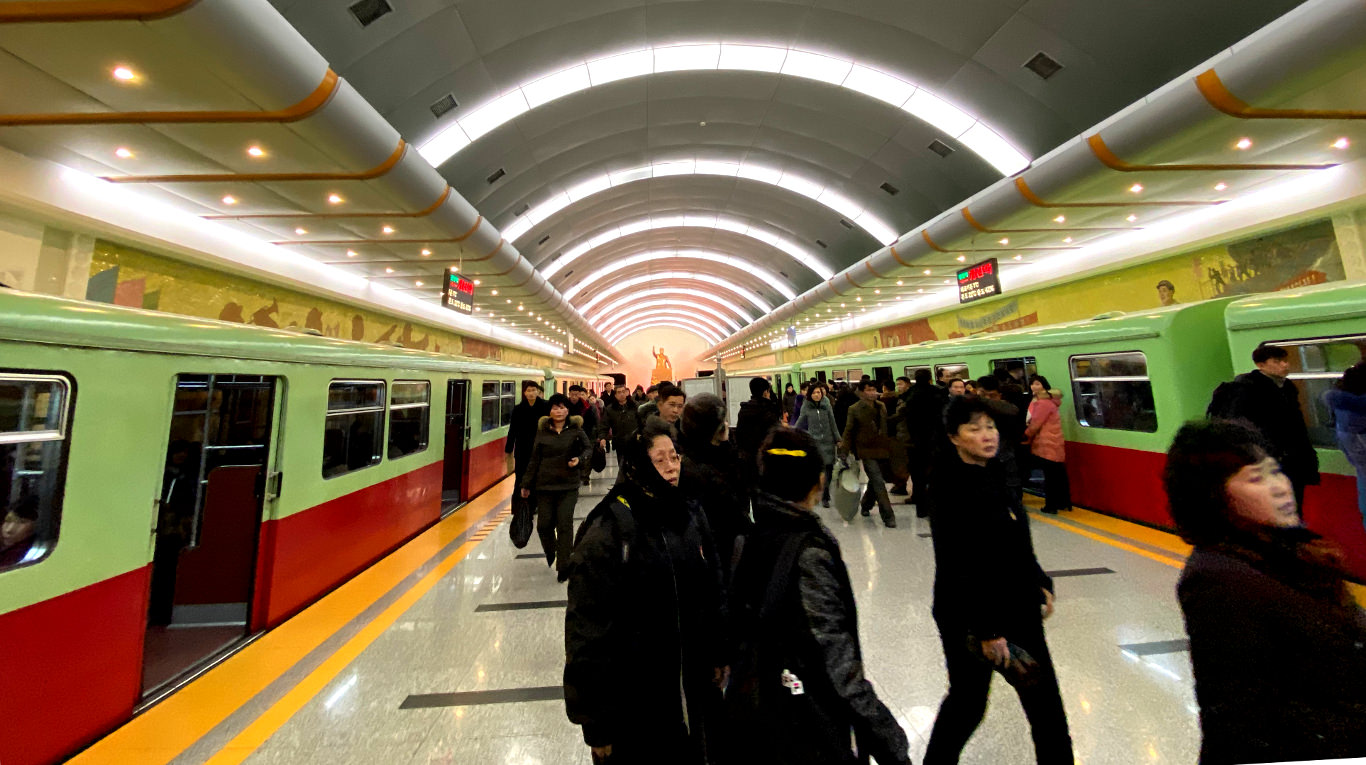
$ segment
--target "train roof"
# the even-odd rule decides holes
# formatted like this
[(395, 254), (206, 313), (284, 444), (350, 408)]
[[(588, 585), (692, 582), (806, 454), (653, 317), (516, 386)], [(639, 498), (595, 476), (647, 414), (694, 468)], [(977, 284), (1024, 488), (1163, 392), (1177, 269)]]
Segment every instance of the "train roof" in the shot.
[(42, 295), (0, 288), (0, 340), (92, 348), (342, 366), (415, 369), (543, 376), (546, 370), (540, 368), (499, 364), (430, 352), (306, 334), (286, 329), (274, 329)]
[(1231, 299), (1223, 298), (1135, 312), (1115, 312), (1103, 314), (1091, 319), (995, 333), (980, 334), (815, 359), (803, 363), (809, 365), (835, 363), (874, 362), (895, 357), (940, 356), (952, 352), (975, 353), (991, 352), (1021, 353), (1040, 348), (1068, 345), (1089, 345), (1154, 338), (1163, 335), (1176, 323), (1189, 319), (1208, 319), (1210, 314), (1220, 315)]
[(1342, 282), (1257, 295), (1240, 299), (1230, 304), (1225, 315), (1226, 326), (1230, 331), (1299, 324), (1309, 324), (1366, 317), (1366, 281)]

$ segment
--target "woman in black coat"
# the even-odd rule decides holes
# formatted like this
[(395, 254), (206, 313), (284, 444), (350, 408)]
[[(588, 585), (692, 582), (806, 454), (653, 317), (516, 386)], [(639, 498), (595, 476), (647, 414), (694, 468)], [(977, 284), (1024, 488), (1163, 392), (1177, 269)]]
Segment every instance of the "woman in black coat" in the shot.
[(1259, 434), (1235, 422), (1190, 422), (1179, 431), (1168, 453), (1165, 480), (1172, 516), (1185, 539), (1194, 545), (1176, 590), (1186, 622), (1202, 732), (1201, 765), (1366, 757), (1366, 615), (1346, 590), (1340, 551), (1300, 524), (1293, 487)]
[(594, 759), (614, 765), (699, 765), (716, 761), (718, 753), (711, 750), (725, 664), (719, 564), (703, 511), (679, 490), (680, 461), (665, 423), (657, 419), (647, 423), (620, 455), (624, 479), (595, 508), (580, 528), (571, 563), (565, 631), (566, 651), (564, 689), (568, 718), (582, 728), (585, 742), (592, 748)]
[(541, 397), (542, 387), (534, 381), (527, 381), (522, 391), (523, 399), (512, 411), (509, 431), (505, 445), (505, 453), (514, 455), (514, 464), (515, 484), (520, 487), (530, 460), (537, 429), (541, 418), (549, 415), (549, 404)]
[(724, 402), (716, 394), (702, 393), (688, 399), (681, 417), (679, 449), (682, 457), (682, 474), (681, 485), (685, 494), (698, 502), (705, 514), (723, 565), (728, 566), (735, 538), (749, 526), (747, 497), (739, 488), (741, 484), (740, 466), (734, 447), (729, 441)]
[(1016, 500), (998, 460), (999, 436), (991, 410), (980, 400), (959, 397), (948, 406), (944, 425), (953, 450), (943, 455), (930, 480), (931, 521), (936, 568), (932, 612), (940, 632), (950, 684), (926, 748), (925, 765), (954, 764), (985, 713), (993, 670), (999, 671), (1013, 684), (1028, 717), (1038, 765), (1072, 765), (1074, 760), (1066, 717), (1042, 622), (1053, 612), (1053, 584), (1035, 558), (1026, 515)]
[(537, 530), (549, 565), (557, 565), (558, 580), (565, 581), (567, 566), (572, 548), (573, 516), (579, 493), (581, 466), (591, 458), (592, 444), (582, 426), (582, 417), (568, 415), (569, 400), (564, 394), (555, 394), (549, 398), (549, 416), (540, 419), (526, 474), (519, 485), (522, 498), (530, 498), (534, 491), (537, 514)]

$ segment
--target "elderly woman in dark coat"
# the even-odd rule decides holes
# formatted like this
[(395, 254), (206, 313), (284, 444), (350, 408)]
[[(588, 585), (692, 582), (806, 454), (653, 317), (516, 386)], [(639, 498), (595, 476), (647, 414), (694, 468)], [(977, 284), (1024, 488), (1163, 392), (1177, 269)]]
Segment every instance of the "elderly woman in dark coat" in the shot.
[(1172, 516), (1185, 539), (1195, 545), (1176, 588), (1189, 635), (1196, 695), (1201, 709), (1201, 764), (1254, 763), (1366, 756), (1366, 615), (1345, 589), (1340, 551), (1301, 525), (1292, 486), (1259, 434), (1241, 425), (1224, 421), (1189, 423), (1175, 436), (1164, 476)]

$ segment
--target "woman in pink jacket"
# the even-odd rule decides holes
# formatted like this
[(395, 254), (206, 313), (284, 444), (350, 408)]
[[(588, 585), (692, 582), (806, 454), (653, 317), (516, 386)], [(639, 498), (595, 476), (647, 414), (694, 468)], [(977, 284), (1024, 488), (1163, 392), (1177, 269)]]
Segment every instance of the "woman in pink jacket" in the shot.
[(1033, 395), (1028, 411), (1025, 439), (1030, 446), (1030, 450), (1043, 472), (1045, 483), (1045, 505), (1042, 512), (1051, 514), (1071, 509), (1070, 486), (1065, 464), (1065, 441), (1062, 430), (1059, 403), (1051, 394), (1048, 380), (1040, 375), (1034, 375), (1029, 386)]

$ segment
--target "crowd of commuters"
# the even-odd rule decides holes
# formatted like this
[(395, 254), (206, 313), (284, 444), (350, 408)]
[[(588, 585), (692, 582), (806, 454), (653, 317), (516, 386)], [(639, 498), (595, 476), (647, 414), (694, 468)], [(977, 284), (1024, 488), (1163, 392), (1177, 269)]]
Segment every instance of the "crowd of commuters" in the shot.
[[(689, 397), (668, 381), (646, 389), (616, 385), (596, 422), (596, 443), (617, 453), (619, 477), (568, 544), (578, 467), (593, 446), (562, 395), (538, 421), (518, 486), (548, 496), (537, 501), (542, 544), (569, 583), (564, 684), (567, 709), (599, 763), (636, 763), (909, 763), (907, 736), (864, 675), (854, 593), (837, 542), (815, 508), (829, 506), (833, 468), (843, 460), (858, 461), (868, 482), (859, 501), (866, 516), (876, 504), (886, 528), (897, 527), (891, 492), (903, 493), (929, 523), (936, 563), (931, 609), (940, 636), (949, 685), (930, 732), (925, 764), (955, 763), (984, 716), (994, 673), (1011, 684), (1029, 721), (1037, 763), (1050, 765), (1074, 762), (1071, 736), (1044, 624), (1056, 608), (1053, 584), (1035, 556), (1022, 494), (1031, 469), (1042, 471), (1046, 513), (1070, 509), (1059, 391), (1020, 366), (975, 380), (932, 380), (927, 369), (885, 384), (867, 378), (835, 388), (814, 379), (777, 393), (766, 378), (753, 378), (732, 433), (723, 399), (710, 393)], [(1206, 764), (1366, 755), (1366, 616), (1347, 590), (1342, 552), (1302, 524), (1303, 487), (1317, 481), (1317, 467), (1283, 349), (1261, 346), (1254, 355), (1256, 370), (1221, 388), (1206, 420), (1187, 424), (1172, 443), (1164, 476), (1172, 517), (1192, 549), (1176, 593), (1189, 633)], [(1323, 399), (1347, 459), (1360, 471), (1366, 454), (1366, 367), (1353, 366)], [(520, 455), (537, 392), (531, 385), (508, 449)]]

